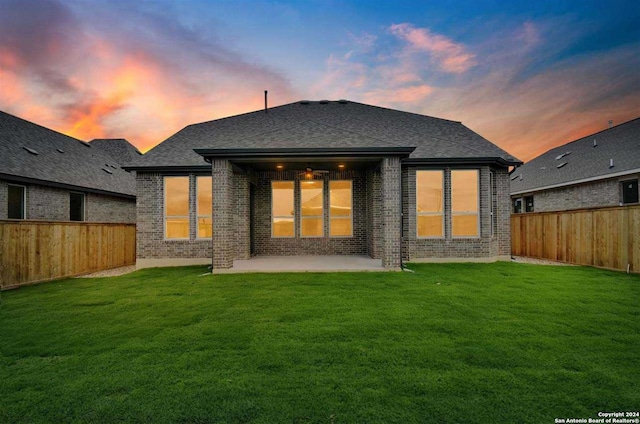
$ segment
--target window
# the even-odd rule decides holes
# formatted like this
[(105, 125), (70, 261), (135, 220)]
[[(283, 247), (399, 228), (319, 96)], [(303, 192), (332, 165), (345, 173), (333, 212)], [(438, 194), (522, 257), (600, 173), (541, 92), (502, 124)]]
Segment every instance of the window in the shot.
[(525, 212), (534, 212), (534, 197), (532, 196), (526, 196), (528, 197), (524, 197), (525, 208)]
[(337, 237), (352, 236), (352, 217), (352, 181), (329, 181), (329, 187), (330, 229), (330, 236)]
[(25, 209), (26, 203), (26, 187), (22, 186), (12, 185), (8, 185), (8, 219), (26, 219), (26, 213)]
[(517, 199), (513, 199), (513, 213), (522, 213), (522, 198), (515, 198)]
[(189, 239), (189, 177), (164, 177), (164, 189), (165, 239)]
[(324, 236), (323, 219), (323, 181), (313, 180), (315, 181), (301, 181), (300, 183), (301, 235), (303, 237), (320, 237)]
[(271, 181), (272, 189), (272, 237), (295, 237), (294, 212), (294, 181)]
[(436, 171), (416, 171), (416, 191), (417, 233), (418, 237), (444, 237), (443, 212), (444, 197), (443, 186), (443, 171), (438, 170)]
[(638, 179), (633, 180), (621, 181), (622, 191), (622, 203), (624, 204), (639, 203), (639, 198)]
[(81, 193), (70, 193), (70, 221), (85, 221), (85, 195)]
[(451, 190), (452, 212), (452, 235), (455, 237), (477, 237), (479, 234), (479, 203), (478, 170), (463, 170), (457, 171), (455, 170), (451, 172)]
[(212, 238), (212, 177), (208, 176), (198, 176), (196, 179), (197, 203), (197, 238)]

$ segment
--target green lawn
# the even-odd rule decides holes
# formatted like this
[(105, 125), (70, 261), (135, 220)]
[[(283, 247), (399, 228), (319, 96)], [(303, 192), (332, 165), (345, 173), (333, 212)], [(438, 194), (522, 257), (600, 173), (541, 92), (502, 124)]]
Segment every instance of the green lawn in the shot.
[(494, 264), (412, 264), (415, 273), (380, 273), (203, 275), (207, 268), (195, 267), (145, 270), (115, 278), (65, 280), (1, 293), (0, 314), (0, 422), (156, 422), (203, 423), (211, 422), (308, 423), (396, 422), (403, 423), (553, 423), (555, 418), (596, 418), (598, 411), (627, 411), (640, 409), (640, 276), (581, 267), (561, 267), (502, 263)]

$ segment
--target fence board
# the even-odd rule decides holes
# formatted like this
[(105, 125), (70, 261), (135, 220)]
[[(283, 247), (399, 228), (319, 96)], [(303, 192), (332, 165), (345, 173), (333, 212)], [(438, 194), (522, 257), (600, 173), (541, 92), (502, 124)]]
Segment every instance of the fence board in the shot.
[(624, 270), (628, 268), (633, 272), (640, 272), (640, 205), (633, 206), (598, 208), (581, 210), (515, 214), (511, 216), (512, 255), (525, 256), (577, 264)]
[(117, 267), (136, 264), (136, 228), (134, 224), (71, 222), (24, 221), (0, 221), (0, 290), (28, 284), (84, 274)]

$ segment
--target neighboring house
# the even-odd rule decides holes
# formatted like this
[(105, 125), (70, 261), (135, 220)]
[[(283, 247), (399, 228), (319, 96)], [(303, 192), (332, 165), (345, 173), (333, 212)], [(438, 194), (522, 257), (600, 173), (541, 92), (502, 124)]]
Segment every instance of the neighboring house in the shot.
[(510, 255), (510, 212), (508, 167), (521, 162), (458, 122), (346, 101), (299, 101), (298, 102), (245, 114), (188, 126), (124, 168), (137, 172), (137, 254), (139, 267), (203, 263), (213, 263), (213, 268), (231, 268), (235, 259), (248, 259), (253, 255), (365, 255), (381, 259), (384, 267), (398, 270), (403, 260), (455, 260), (459, 261), (508, 259)]
[(143, 154), (138, 149), (125, 139), (94, 139), (89, 142), (92, 147), (96, 147), (111, 157), (121, 166), (129, 163), (133, 161)]
[(554, 211), (633, 204), (638, 204), (639, 200), (638, 180), (640, 173), (640, 118), (638, 118), (552, 149), (513, 171), (511, 175), (511, 196), (514, 213)]
[(133, 173), (124, 171), (114, 159), (89, 144), (0, 111), (0, 220), (13, 219), (60, 221), (125, 222), (136, 222), (135, 202), (135, 177)]

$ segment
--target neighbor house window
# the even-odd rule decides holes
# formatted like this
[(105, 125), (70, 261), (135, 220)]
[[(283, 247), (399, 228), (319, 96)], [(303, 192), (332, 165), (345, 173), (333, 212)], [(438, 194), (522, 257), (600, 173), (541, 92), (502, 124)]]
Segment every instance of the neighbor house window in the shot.
[(513, 199), (513, 213), (521, 213), (522, 211), (522, 198), (517, 198)]
[(301, 235), (303, 237), (320, 237), (324, 236), (323, 218), (323, 181), (312, 180), (314, 181), (301, 181), (300, 184)]
[(295, 237), (294, 212), (294, 181), (271, 181), (272, 191), (272, 237)]
[(330, 215), (330, 236), (334, 237), (347, 236), (352, 236), (353, 232), (352, 181), (329, 181), (329, 187), (330, 197), (329, 201)]
[(479, 234), (479, 198), (478, 194), (479, 190), (478, 183), (479, 179), (477, 170), (453, 170), (451, 173), (451, 191), (452, 213), (452, 235), (455, 237), (477, 237)]
[(8, 185), (8, 219), (25, 219), (26, 215), (26, 187), (22, 186), (12, 185)]
[(189, 177), (164, 177), (164, 193), (165, 239), (189, 239)]
[(85, 195), (81, 193), (70, 193), (70, 221), (85, 221)]
[(624, 204), (639, 203), (639, 196), (638, 179), (633, 180), (621, 181), (622, 191), (622, 203)]
[(534, 212), (534, 197), (532, 196), (526, 196), (528, 197), (524, 197), (525, 211), (526, 212)]
[(197, 203), (197, 238), (212, 238), (212, 177), (208, 176), (198, 176), (196, 179)]
[(443, 237), (444, 233), (443, 216), (444, 193), (443, 190), (443, 171), (439, 170), (435, 171), (416, 171), (416, 201), (417, 223), (417, 233), (418, 237)]

